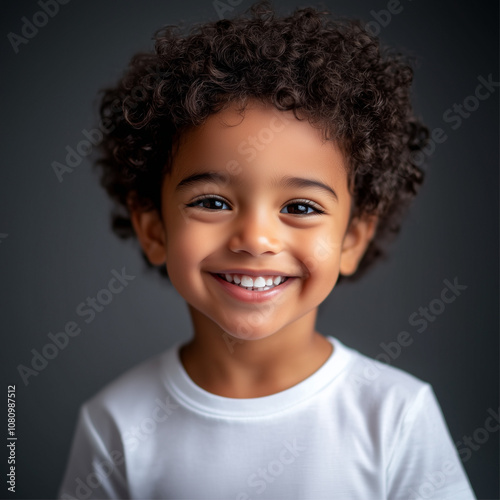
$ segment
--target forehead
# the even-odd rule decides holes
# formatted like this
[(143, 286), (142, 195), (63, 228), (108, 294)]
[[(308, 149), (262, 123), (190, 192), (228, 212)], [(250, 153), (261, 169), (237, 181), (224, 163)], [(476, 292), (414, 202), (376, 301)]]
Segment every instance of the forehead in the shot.
[(346, 179), (346, 164), (344, 156), (337, 144), (332, 141), (324, 139), (322, 130), (311, 125), (307, 119), (300, 120), (295, 117), (292, 111), (279, 111), (273, 105), (250, 101), (242, 111), (234, 104), (219, 113), (209, 116), (204, 124), (186, 131), (181, 137), (172, 163), (171, 176), (177, 179), (205, 171), (217, 171), (232, 178), (235, 183), (239, 182), (249, 185), (256, 180), (277, 179), (286, 176), (303, 177), (307, 174), (328, 184), (337, 183)]

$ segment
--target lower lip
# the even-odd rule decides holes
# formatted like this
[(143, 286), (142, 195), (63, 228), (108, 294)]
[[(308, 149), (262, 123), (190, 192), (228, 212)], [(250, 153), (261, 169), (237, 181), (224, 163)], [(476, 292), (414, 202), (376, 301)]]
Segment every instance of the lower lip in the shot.
[(211, 274), (215, 279), (231, 296), (241, 301), (253, 303), (260, 303), (274, 298), (284, 291), (296, 278), (290, 277), (285, 281), (279, 285), (272, 288), (272, 289), (264, 291), (256, 291), (248, 290), (232, 283), (226, 281), (215, 274)]

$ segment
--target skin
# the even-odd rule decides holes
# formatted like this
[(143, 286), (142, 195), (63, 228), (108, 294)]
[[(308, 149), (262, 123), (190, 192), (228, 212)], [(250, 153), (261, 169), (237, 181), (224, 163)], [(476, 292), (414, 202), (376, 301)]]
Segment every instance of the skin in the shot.
[[(332, 346), (315, 328), (318, 307), (332, 291), (340, 273), (347, 275), (354, 273), (375, 231), (377, 220), (373, 217), (350, 218), (352, 197), (349, 192), (345, 158), (335, 142), (323, 140), (320, 130), (295, 118), (292, 112), (282, 112), (266, 104), (251, 100), (242, 115), (235, 105), (211, 117), (202, 125), (183, 134), (169, 172), (163, 180), (161, 214), (156, 211), (131, 211), (133, 225), (145, 253), (153, 265), (166, 265), (171, 282), (187, 302), (193, 325), (193, 339), (180, 350), (181, 362), (191, 379), (202, 388), (217, 395), (234, 398), (254, 398), (276, 393), (297, 384), (319, 369), (331, 355)], [(260, 303), (243, 302), (229, 295), (210, 273), (239, 268), (259, 270), (268, 269), (295, 277), (277, 297)], [(333, 190), (336, 197), (327, 190), (309, 186), (284, 187), (278, 183), (286, 176), (313, 179), (321, 182)], [(177, 188), (180, 182), (192, 174), (216, 172), (224, 176), (220, 181), (207, 180)], [(215, 195), (219, 200), (200, 200)]]

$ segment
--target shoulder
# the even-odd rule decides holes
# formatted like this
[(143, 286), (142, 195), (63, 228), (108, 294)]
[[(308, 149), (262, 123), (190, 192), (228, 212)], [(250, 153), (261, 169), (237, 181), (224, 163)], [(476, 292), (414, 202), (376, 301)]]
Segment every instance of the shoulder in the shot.
[(165, 381), (169, 371), (176, 362), (177, 344), (163, 352), (149, 358), (130, 369), (106, 385), (96, 394), (82, 405), (81, 412), (94, 421), (101, 423), (108, 421), (113, 421), (113, 425), (120, 427), (126, 426), (129, 421), (146, 418), (158, 405), (169, 405)]
[(368, 357), (339, 343), (339, 350), (344, 351), (349, 361), (343, 370), (341, 384), (338, 384), (344, 411), (348, 416), (352, 426), (358, 425), (358, 429), (369, 429), (371, 438), (376, 442), (383, 443), (390, 456), (395, 456), (396, 450), (405, 448), (407, 443), (415, 441), (429, 449), (429, 453), (436, 453), (436, 447), (442, 447), (449, 452), (451, 443), (444, 417), (431, 385), (408, 373), (401, 369)]
[(334, 344), (349, 361), (346, 365), (343, 374), (343, 387), (345, 391), (344, 397), (363, 412), (376, 413), (387, 416), (388, 412), (399, 417), (410, 416), (412, 412), (422, 407), (431, 400), (434, 400), (433, 390), (430, 384), (401, 369), (368, 357), (334, 339)]

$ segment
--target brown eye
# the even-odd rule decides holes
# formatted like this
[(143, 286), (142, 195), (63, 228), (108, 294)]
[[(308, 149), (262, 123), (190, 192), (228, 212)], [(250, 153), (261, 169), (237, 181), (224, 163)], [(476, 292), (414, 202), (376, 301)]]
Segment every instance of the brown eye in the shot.
[[(282, 209), (281, 213), (286, 213), (294, 215), (311, 215), (324, 213), (322, 210), (308, 202), (301, 201), (299, 202), (291, 203), (287, 205)], [(287, 212), (283, 212), (286, 208)]]
[(207, 210), (223, 210), (225, 205), (225, 207), (229, 208), (229, 205), (223, 200), (217, 197), (211, 196), (200, 198), (192, 202), (187, 205), (189, 207), (198, 207)]

